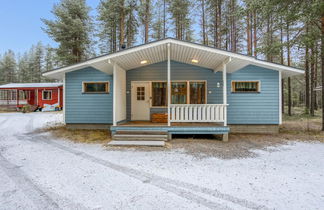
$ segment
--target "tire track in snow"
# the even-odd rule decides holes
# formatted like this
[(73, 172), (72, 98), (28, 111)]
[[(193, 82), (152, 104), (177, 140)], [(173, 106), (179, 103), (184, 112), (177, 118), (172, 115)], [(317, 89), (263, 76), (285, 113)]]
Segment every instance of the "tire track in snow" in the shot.
[(55, 142), (41, 135), (35, 136), (41, 138), (42, 140), (34, 138), (27, 136), (20, 136), (21, 139), (28, 140), (32, 142), (38, 142), (45, 143), (49, 145), (83, 158), (93, 162), (99, 164), (117, 171), (139, 180), (145, 183), (153, 185), (159, 188), (175, 194), (181, 197), (188, 199), (197, 203), (205, 206), (211, 209), (232, 209), (225, 205), (209, 200), (204, 197), (196, 194), (198, 193), (206, 195), (208, 197), (212, 197), (222, 202), (227, 202), (230, 204), (234, 204), (234, 206), (238, 206), (249, 209), (270, 209), (265, 206), (257, 204), (253, 202), (235, 197), (228, 194), (221, 193), (220, 191), (211, 189), (188, 183), (159, 176), (116, 164), (106, 160), (104, 160), (88, 154), (71, 148)]
[(53, 200), (42, 190), (35, 184), (33, 182), (22, 170), (20, 170), (18, 166), (10, 162), (0, 154), (0, 167), (1, 169), (19, 188), (37, 207), (39, 209), (60, 209), (57, 203)]

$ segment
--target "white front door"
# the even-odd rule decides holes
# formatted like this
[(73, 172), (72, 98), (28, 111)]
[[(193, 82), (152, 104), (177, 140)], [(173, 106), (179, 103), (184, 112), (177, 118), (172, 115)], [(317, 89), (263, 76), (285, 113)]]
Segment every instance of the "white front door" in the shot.
[(150, 82), (132, 82), (131, 97), (131, 120), (150, 120)]

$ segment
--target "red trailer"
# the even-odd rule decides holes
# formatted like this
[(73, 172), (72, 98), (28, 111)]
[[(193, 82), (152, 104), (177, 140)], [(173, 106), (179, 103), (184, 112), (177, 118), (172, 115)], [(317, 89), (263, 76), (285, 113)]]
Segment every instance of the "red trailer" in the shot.
[(0, 85), (0, 106), (10, 107), (18, 109), (21, 109), (23, 106), (28, 105), (35, 107), (35, 110), (41, 110), (45, 107), (54, 106), (56, 110), (61, 110), (63, 107), (63, 83), (11, 83), (4, 85)]

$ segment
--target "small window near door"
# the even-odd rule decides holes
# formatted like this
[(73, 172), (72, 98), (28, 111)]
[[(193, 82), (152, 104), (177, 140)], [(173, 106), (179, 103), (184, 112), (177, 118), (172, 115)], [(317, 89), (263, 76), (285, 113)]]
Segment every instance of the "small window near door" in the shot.
[(109, 93), (109, 82), (83, 82), (83, 93), (97, 93), (102, 94), (100, 93), (107, 94)]
[(52, 100), (52, 91), (50, 90), (43, 90), (42, 93), (42, 99), (45, 100)]
[(145, 99), (145, 87), (137, 87), (137, 100), (140, 101), (144, 101)]
[(259, 93), (260, 91), (260, 82), (258, 81), (232, 81), (232, 92), (235, 93)]

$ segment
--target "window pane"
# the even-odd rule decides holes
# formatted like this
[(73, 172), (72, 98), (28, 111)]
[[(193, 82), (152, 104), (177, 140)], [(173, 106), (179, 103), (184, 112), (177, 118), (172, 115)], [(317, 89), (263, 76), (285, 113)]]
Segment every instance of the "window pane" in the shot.
[(167, 106), (167, 83), (165, 82), (152, 82), (152, 106)]
[(108, 83), (104, 82), (106, 83), (84, 83), (84, 92), (95, 93), (104, 93), (108, 92)]
[(50, 91), (43, 91), (43, 99), (46, 100), (51, 100), (52, 98), (52, 94), (51, 96), (52, 92)]
[(256, 82), (247, 82), (241, 81), (243, 82), (236, 82), (238, 81), (234, 82), (234, 92), (258, 92), (259, 88), (258, 89), (259, 82), (255, 81)]
[(174, 104), (186, 104), (187, 102), (187, 83), (185, 82), (172, 82), (171, 87), (172, 91), (171, 98), (171, 103)]
[(204, 104), (206, 103), (205, 98), (205, 93), (206, 87), (205, 82), (190, 82), (190, 104)]
[(145, 87), (137, 87), (137, 100), (141, 101), (145, 100)]

